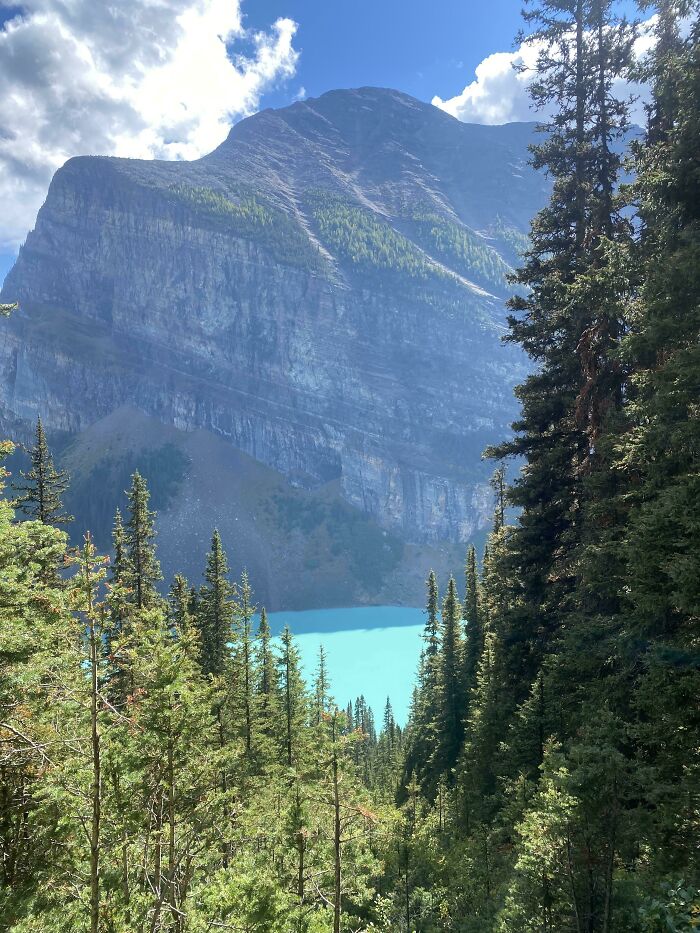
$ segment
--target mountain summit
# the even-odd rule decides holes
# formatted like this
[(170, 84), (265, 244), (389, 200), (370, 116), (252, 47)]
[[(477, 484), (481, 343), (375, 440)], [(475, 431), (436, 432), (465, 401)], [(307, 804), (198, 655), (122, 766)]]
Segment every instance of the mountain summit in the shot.
[[(17, 436), (40, 413), (47, 428), (68, 438), (64, 459), (83, 490), (92, 483), (106, 512), (117, 504), (127, 464), (145, 463), (161, 496), (162, 523), (175, 556), (185, 535), (206, 540), (212, 523), (236, 536), (235, 549), (253, 556), (260, 588), (281, 604), (272, 540), (286, 542), (278, 561), (301, 560), (298, 570), (313, 579), (317, 551), (338, 556), (337, 581), (320, 599), (413, 599), (394, 585), (408, 547), (462, 545), (484, 525), (490, 508), (482, 448), (505, 435), (516, 411), (511, 389), (525, 371), (520, 353), (501, 344), (508, 273), (525, 241), (529, 220), (546, 198), (546, 182), (526, 164), (533, 125), (480, 126), (463, 124), (432, 106), (390, 89), (362, 88), (333, 92), (240, 121), (214, 153), (192, 163), (89, 157), (72, 158), (54, 177), (45, 203), (4, 287), (1, 299), (19, 300), (22, 308), (0, 331), (0, 384), (4, 428)], [(182, 473), (196, 470), (203, 449), (211, 461), (234, 458), (219, 475), (219, 505), (210, 514), (179, 494)], [(333, 521), (340, 515), (355, 528), (350, 540), (339, 537)], [(292, 538), (301, 556), (284, 556)]]

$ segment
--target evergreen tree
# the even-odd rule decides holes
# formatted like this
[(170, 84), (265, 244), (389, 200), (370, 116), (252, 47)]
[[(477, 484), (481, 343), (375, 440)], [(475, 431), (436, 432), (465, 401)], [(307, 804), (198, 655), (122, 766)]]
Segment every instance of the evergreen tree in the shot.
[(329, 687), (326, 654), (323, 645), (319, 645), (318, 660), (314, 685), (314, 716), (317, 726), (321, 723), (329, 705)]
[(450, 577), (442, 609), (441, 644), (438, 665), (438, 707), (436, 729), (436, 745), (432, 756), (435, 769), (435, 778), (444, 775), (451, 781), (463, 738), (462, 720), (464, 709), (462, 689), (463, 681), (463, 661), (460, 625), (461, 617), (461, 610), (454, 578)]
[(170, 625), (174, 634), (181, 636), (188, 634), (192, 628), (191, 597), (191, 589), (185, 577), (175, 573), (168, 596), (168, 617)]
[(509, 621), (512, 630), (507, 639), (519, 647), (513, 666), (523, 665), (515, 700), (523, 700), (537, 672), (539, 662), (570, 603), (575, 586), (575, 551), (581, 539), (582, 478), (588, 468), (603, 414), (620, 402), (620, 374), (613, 359), (620, 330), (618, 297), (599, 287), (611, 239), (627, 240), (629, 229), (612, 194), (621, 156), (615, 145), (627, 128), (626, 105), (614, 97), (613, 85), (628, 69), (633, 33), (624, 20), (615, 20), (609, 3), (596, 0), (547, 0), (527, 7), (524, 15), (530, 30), (528, 38), (539, 45), (537, 74), (530, 90), (536, 106), (553, 109), (543, 142), (533, 148), (533, 166), (547, 171), (554, 181), (549, 205), (535, 217), (531, 230), (531, 245), (514, 280), (527, 291), (511, 300), (510, 340), (521, 344), (538, 367), (515, 392), (523, 407), (515, 438), (491, 452), (498, 456), (523, 456), (527, 463), (508, 495), (521, 512), (511, 543), (511, 558), (523, 599)]
[(270, 698), (276, 695), (278, 686), (274, 655), (271, 646), (271, 633), (265, 607), (262, 607), (257, 635), (256, 658), (256, 665), (259, 673), (258, 692), (264, 702), (269, 702)]
[(106, 642), (111, 661), (110, 672), (110, 692), (114, 703), (123, 705), (129, 685), (128, 673), (125, 667), (124, 643), (129, 631), (129, 615), (132, 595), (128, 589), (129, 569), (125, 531), (120, 510), (116, 509), (113, 527), (112, 538), (114, 556), (109, 568), (107, 584), (107, 600), (109, 615)]
[(289, 629), (286, 625), (280, 637), (281, 643), (277, 660), (281, 707), (281, 730), (283, 759), (287, 766), (297, 768), (301, 767), (304, 751), (303, 729), (308, 717), (308, 703), (305, 687), (300, 671), (300, 661), (299, 652)]
[(463, 617), (465, 625), (464, 662), (464, 696), (468, 699), (469, 693), (474, 686), (478, 662), (482, 652), (484, 635), (479, 603), (478, 573), (477, 566), (476, 551), (473, 545), (468, 548), (465, 576), (465, 599), (463, 609)]
[(254, 646), (254, 669), (256, 677), (255, 690), (255, 704), (259, 716), (263, 761), (270, 763), (278, 759), (276, 745), (280, 738), (279, 721), (280, 695), (275, 656), (272, 647), (272, 637), (265, 607), (261, 611), (259, 624)]
[(252, 759), (257, 722), (257, 707), (255, 686), (256, 674), (254, 667), (254, 657), (252, 631), (252, 621), (255, 611), (252, 592), (247, 571), (243, 570), (235, 606), (235, 619), (237, 636), (232, 668), (233, 688), (233, 697), (236, 714), (233, 719), (240, 721), (245, 754), (248, 759)]
[(439, 646), (439, 595), (437, 581), (435, 573), (431, 570), (426, 584), (427, 590), (427, 604), (426, 611), (427, 617), (423, 637), (425, 645), (425, 656), (427, 662), (438, 654)]
[(41, 420), (37, 419), (34, 445), (28, 452), (32, 467), (27, 471), (20, 472), (23, 482), (13, 486), (17, 494), (13, 506), (29, 517), (54, 526), (71, 522), (74, 518), (63, 511), (62, 497), (69, 485), (68, 473), (55, 468)]
[(128, 517), (124, 538), (126, 549), (126, 558), (123, 582), (130, 592), (129, 599), (137, 610), (153, 608), (160, 600), (156, 584), (162, 579), (160, 567), (155, 554), (155, 545), (154, 514), (148, 507), (150, 496), (145, 479), (137, 471), (133, 474), (131, 488), (127, 491), (128, 505)]
[(202, 650), (202, 666), (204, 673), (217, 677), (222, 675), (230, 652), (229, 645), (233, 637), (233, 605), (232, 601), (233, 589), (228, 579), (228, 563), (219, 533), (215, 530), (212, 537), (211, 547), (207, 557), (205, 573), (205, 585), (200, 592), (196, 613), (201, 634)]

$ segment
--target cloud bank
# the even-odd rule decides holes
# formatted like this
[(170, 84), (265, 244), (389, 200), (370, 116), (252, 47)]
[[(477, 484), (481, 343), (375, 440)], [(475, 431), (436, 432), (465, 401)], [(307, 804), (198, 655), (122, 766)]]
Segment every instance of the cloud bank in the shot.
[[(240, 0), (97, 0), (26, 0), (0, 30), (0, 247), (15, 248), (32, 225), (54, 171), (72, 155), (87, 154), (173, 159), (197, 157), (211, 150), (225, 138), (232, 120), (256, 110), (263, 91), (295, 73), (298, 54), (292, 45), (297, 25), (289, 19), (279, 19), (266, 32), (250, 33), (243, 24)], [(4, 8), (18, 9), (10, 0), (0, 0), (0, 15)], [(244, 44), (248, 51), (235, 53)]]
[[(488, 56), (475, 68), (475, 79), (454, 97), (444, 100), (438, 96), (433, 97), (432, 103), (464, 122), (487, 124), (500, 124), (516, 121), (537, 120), (540, 115), (533, 110), (528, 94), (528, 87), (533, 78), (538, 56), (537, 43), (525, 42), (512, 52), (497, 52)], [(620, 96), (632, 95), (637, 98), (632, 107), (631, 118), (633, 122), (644, 125), (644, 104), (648, 99), (648, 88), (637, 84), (620, 82), (614, 91)], [(652, 29), (655, 20), (653, 17), (641, 25), (639, 35), (634, 47), (634, 54), (638, 58), (646, 54), (653, 45)]]

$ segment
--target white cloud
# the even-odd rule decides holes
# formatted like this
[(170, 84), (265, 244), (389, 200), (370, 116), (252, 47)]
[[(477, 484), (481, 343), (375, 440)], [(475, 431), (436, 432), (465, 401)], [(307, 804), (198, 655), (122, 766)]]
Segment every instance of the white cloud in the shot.
[[(525, 42), (512, 52), (496, 52), (484, 59), (475, 69), (475, 80), (466, 86), (460, 94), (445, 100), (436, 95), (431, 103), (465, 122), (488, 124), (501, 124), (514, 121), (536, 120), (540, 117), (532, 108), (528, 93), (528, 86), (533, 77), (538, 55), (537, 43)], [(620, 82), (615, 90), (619, 95), (630, 94), (639, 97), (632, 109), (632, 122), (644, 123), (643, 103), (647, 98), (647, 89), (641, 86)], [(642, 25), (634, 50), (637, 57), (644, 55), (653, 45), (651, 31), (654, 21), (653, 17)]]
[[(264, 90), (295, 72), (298, 55), (293, 46), (296, 23), (281, 18), (266, 31), (252, 34), (244, 30), (240, 0), (79, 0), (24, 0), (21, 12), (0, 29), (0, 246), (14, 247), (24, 238), (43, 200), (52, 173), (72, 155), (91, 154), (174, 159), (199, 157), (224, 140), (233, 119), (255, 111)], [(234, 45), (244, 39), (250, 47), (248, 55), (233, 54)]]

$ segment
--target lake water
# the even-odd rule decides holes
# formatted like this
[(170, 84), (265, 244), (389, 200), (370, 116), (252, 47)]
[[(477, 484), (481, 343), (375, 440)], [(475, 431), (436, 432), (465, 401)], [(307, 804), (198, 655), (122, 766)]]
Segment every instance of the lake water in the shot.
[(341, 709), (362, 693), (372, 709), (380, 726), (387, 695), (390, 699), (397, 722), (405, 724), (415, 679), (422, 643), (421, 634), (425, 623), (424, 609), (383, 606), (270, 613), (269, 618), (273, 634), (279, 634), (286, 624), (290, 628), (300, 649), (305, 673), (308, 679), (312, 678), (317, 665), (319, 645), (323, 645), (327, 655), (331, 691)]

